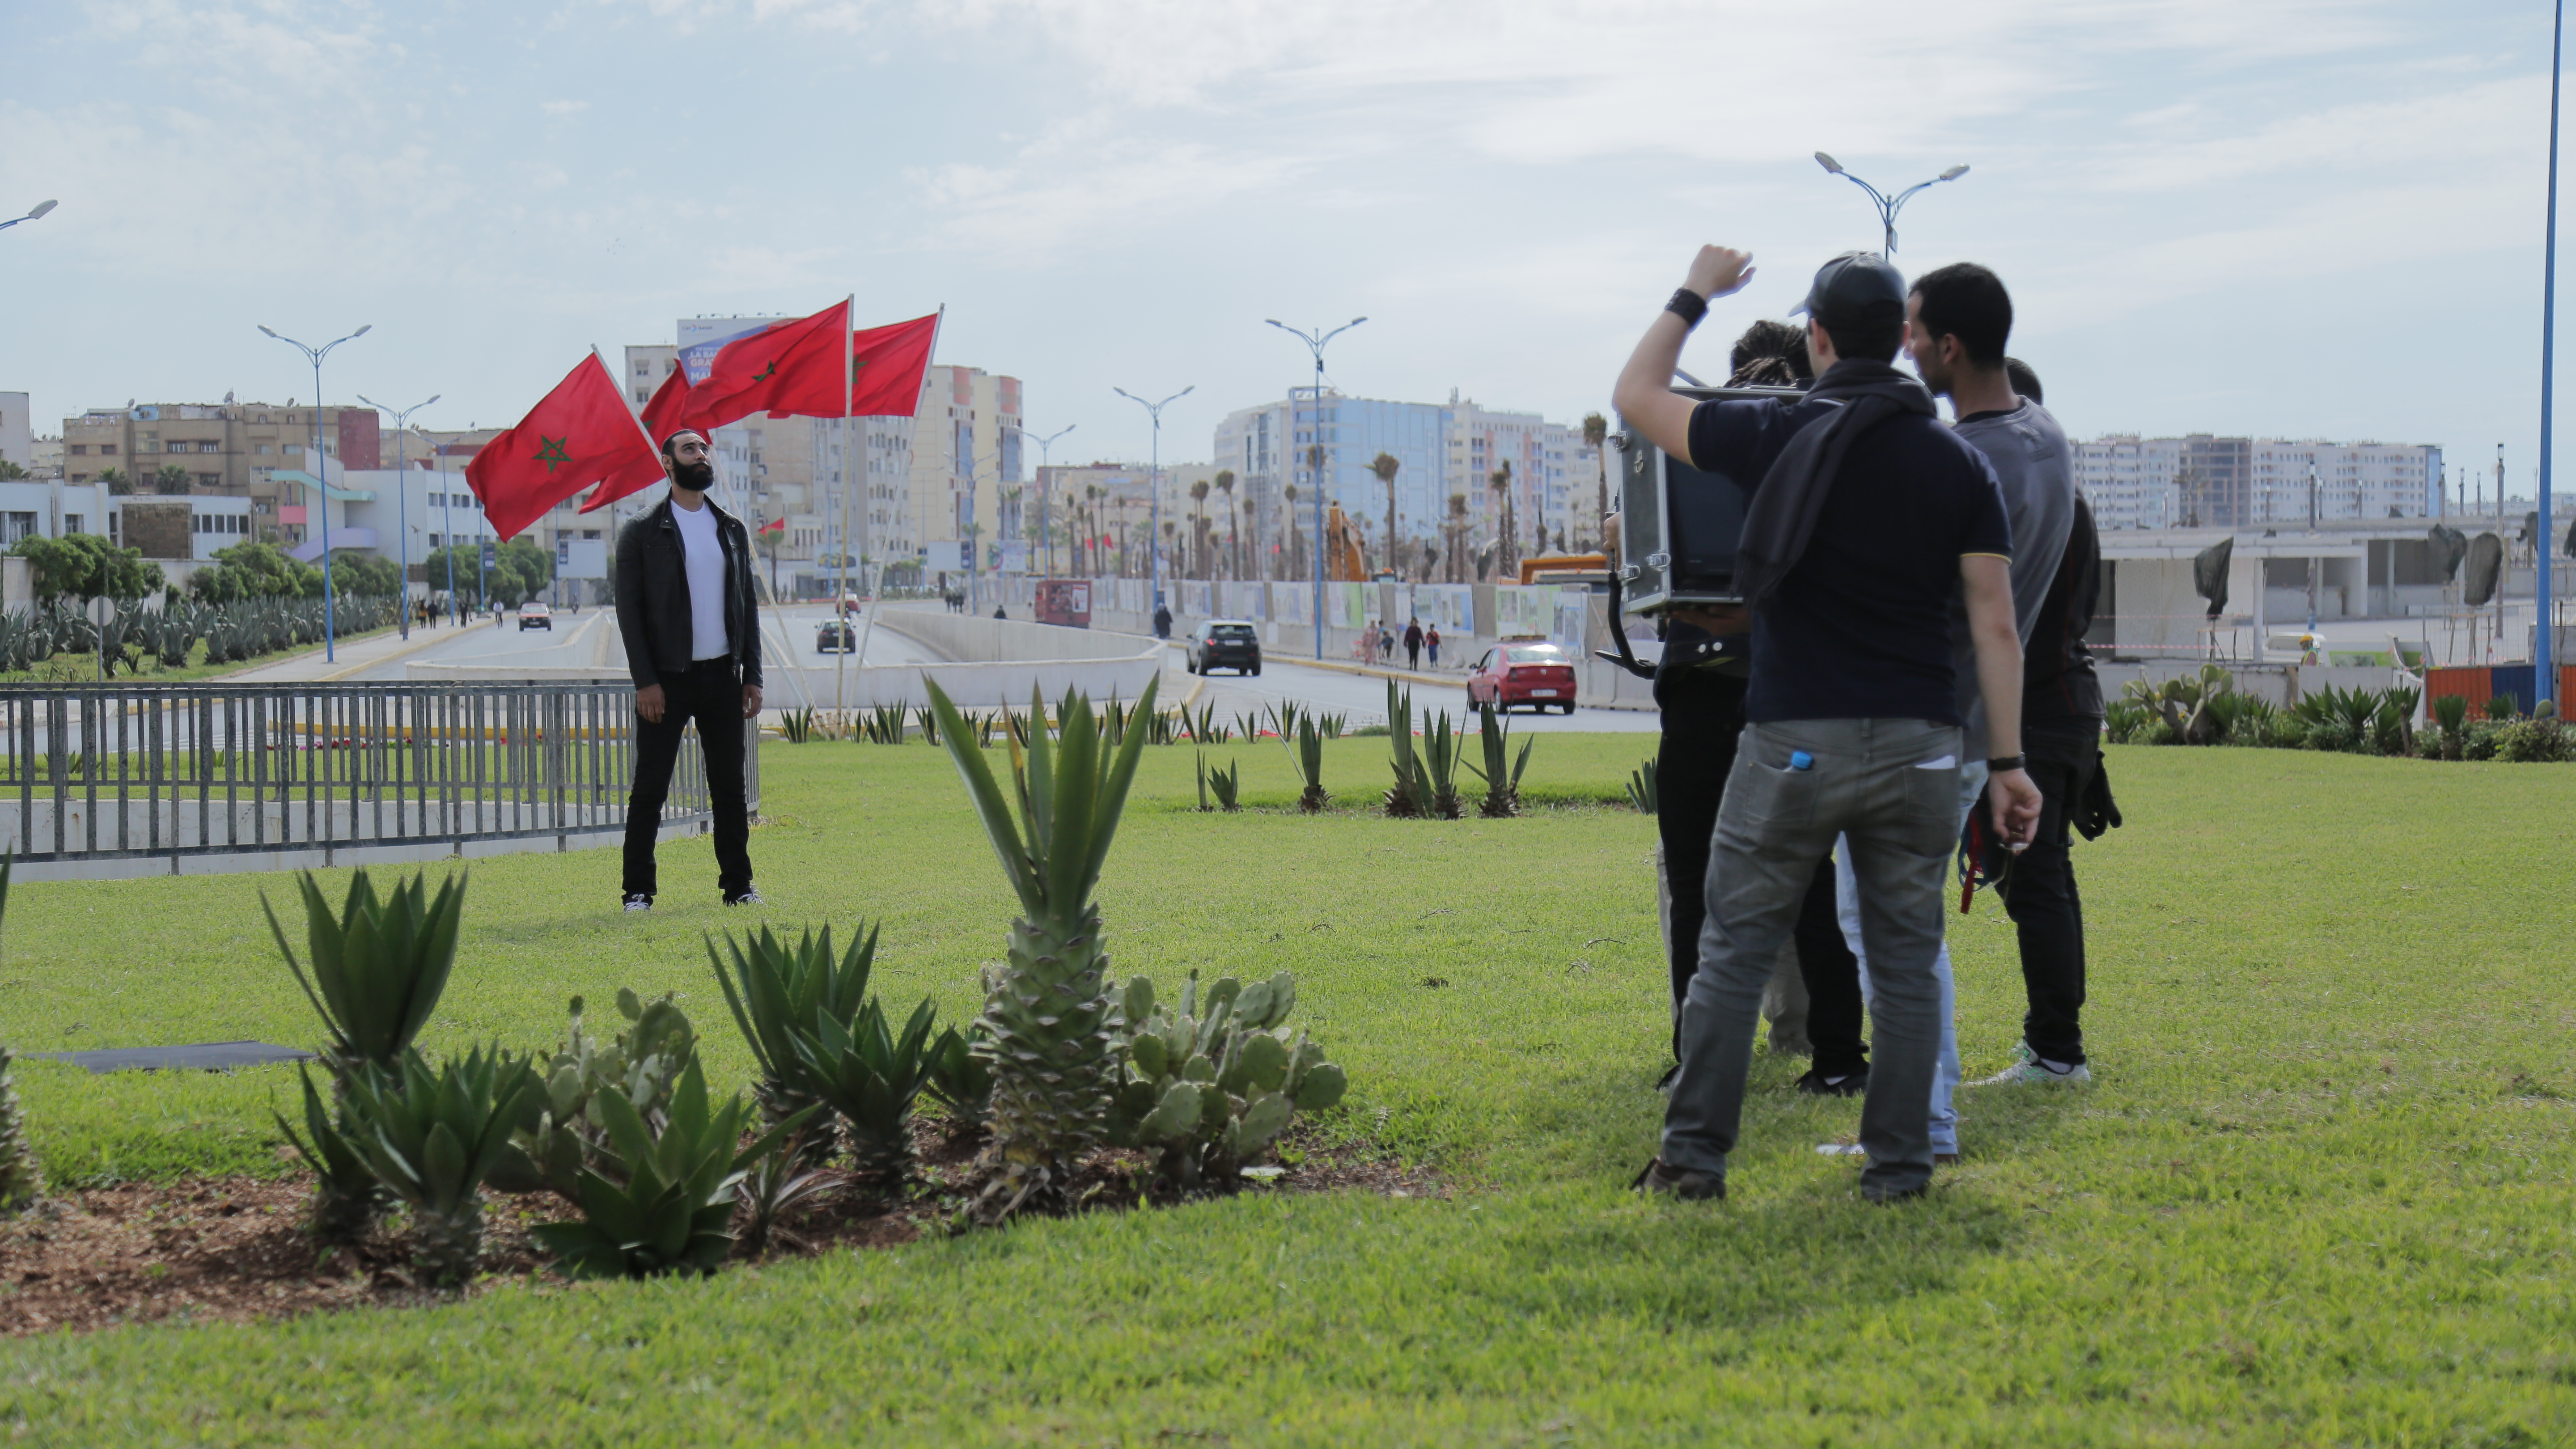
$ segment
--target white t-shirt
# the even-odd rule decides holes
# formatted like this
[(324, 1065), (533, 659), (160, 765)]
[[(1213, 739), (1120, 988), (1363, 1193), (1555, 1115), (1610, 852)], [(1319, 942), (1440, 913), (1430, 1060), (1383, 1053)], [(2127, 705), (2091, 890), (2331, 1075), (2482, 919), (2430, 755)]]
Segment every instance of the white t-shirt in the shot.
[(688, 510), (674, 501), (670, 509), (682, 540), (692, 619), (692, 660), (724, 659), (729, 652), (724, 609), (726, 565), (716, 513), (710, 505)]

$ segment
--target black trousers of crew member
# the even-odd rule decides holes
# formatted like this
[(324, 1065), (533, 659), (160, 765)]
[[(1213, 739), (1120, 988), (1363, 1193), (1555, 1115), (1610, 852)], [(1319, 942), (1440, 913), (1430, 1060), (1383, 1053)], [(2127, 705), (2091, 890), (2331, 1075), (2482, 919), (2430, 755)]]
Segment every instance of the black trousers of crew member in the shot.
[(662, 809), (667, 796), (685, 727), (694, 721), (701, 743), (714, 822), (714, 844), (722, 896), (729, 900), (752, 890), (744, 768), (743, 701), (738, 665), (731, 659), (701, 660), (685, 671), (662, 674), (665, 708), (658, 722), (637, 717), (636, 765), (624, 846), (624, 895), (651, 897), (657, 893), (655, 850)]
[[(1679, 1008), (1699, 967), (1699, 934), (1705, 924), (1707, 871), (1716, 821), (1743, 727), (1747, 681), (1704, 669), (1672, 669), (1658, 673), (1654, 689), (1662, 726), (1656, 773), (1658, 823), (1670, 900), (1669, 958), (1678, 1057)], [(1810, 999), (1808, 1027), (1816, 1071), (1827, 1077), (1853, 1075), (1867, 1068), (1856, 960), (1842, 936), (1836, 911), (1834, 873), (1828, 858), (1814, 872), (1793, 933)]]
[(2027, 768), (2045, 803), (2036, 838), (2010, 865), (1999, 893), (2016, 927), (2027, 997), (2024, 1040), (2036, 1055), (2053, 1063), (2085, 1063), (2080, 1017), (2086, 994), (2086, 959), (2081, 901), (2072, 865), (2068, 808), (2089, 790), (2100, 756), (2098, 720), (2028, 721), (2022, 731)]

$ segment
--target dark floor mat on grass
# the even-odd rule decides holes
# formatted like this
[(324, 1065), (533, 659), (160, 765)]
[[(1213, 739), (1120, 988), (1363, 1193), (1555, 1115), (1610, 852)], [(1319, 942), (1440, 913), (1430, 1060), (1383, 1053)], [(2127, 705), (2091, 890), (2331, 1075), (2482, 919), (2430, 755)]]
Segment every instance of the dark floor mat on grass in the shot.
[(226, 1070), (239, 1067), (318, 1059), (312, 1052), (254, 1041), (235, 1041), (171, 1046), (24, 1054), (30, 1059), (61, 1061), (84, 1067), (93, 1074), (143, 1070)]

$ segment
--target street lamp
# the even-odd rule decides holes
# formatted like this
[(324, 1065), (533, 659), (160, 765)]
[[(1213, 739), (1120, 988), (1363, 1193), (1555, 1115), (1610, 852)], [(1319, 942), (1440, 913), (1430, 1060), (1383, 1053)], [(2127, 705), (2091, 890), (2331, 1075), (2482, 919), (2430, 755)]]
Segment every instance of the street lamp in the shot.
[(326, 661), (336, 660), (334, 609), (335, 588), (332, 580), (328, 522), (328, 482), (322, 447), (321, 363), (337, 346), (366, 334), (372, 327), (367, 323), (351, 334), (317, 348), (283, 336), (264, 325), (257, 325), (262, 333), (295, 347), (308, 357), (315, 371), (313, 469), (322, 486), (322, 559), (325, 587)]
[(1830, 174), (1842, 176), (1865, 191), (1871, 198), (1881, 214), (1884, 232), (1883, 257), (1891, 258), (1896, 244), (1895, 220), (1905, 201), (1934, 184), (1955, 180), (1971, 169), (1965, 164), (1952, 166), (1931, 180), (1913, 186), (1891, 198), (1860, 178), (1849, 173), (1829, 154), (1819, 151), (1813, 154), (1819, 165)]
[(24, 216), (0, 222), (0, 230), (4, 230), (24, 222), (42, 218), (57, 207), (58, 201), (49, 199), (40, 203)]
[(2555, 563), (2550, 542), (2553, 527), (2552, 472), (2552, 407), (2554, 376), (2554, 307), (2560, 80), (2560, 49), (2563, 36), (2564, 0), (2553, 4), (2553, 50), (2544, 271), (2543, 344), (2541, 378), (2541, 427), (2537, 509), (2539, 536), (2535, 541), (2536, 575), (2535, 595), (2536, 625), (2534, 654), (2535, 708), (2542, 701), (2556, 703), (2555, 640), (2551, 612)]
[[(1315, 365), (1314, 403), (1315, 407), (1311, 460), (1314, 498), (1314, 545), (1315, 549), (1313, 630), (1315, 659), (1323, 659), (1324, 599), (1325, 455), (1321, 401), (1324, 384), (1324, 348), (1335, 336), (1369, 320), (1364, 315), (1325, 333), (1319, 328), (1312, 333), (1289, 327), (1275, 319), (1265, 319), (1267, 324), (1291, 334), (1308, 345)], [(1292, 406), (1291, 433), (1295, 432)]]
[(362, 402), (394, 415), (397, 445), (398, 555), (400, 568), (398, 594), (402, 605), (398, 621), (399, 635), (407, 641), (409, 616), (408, 607), (407, 440), (406, 433), (407, 419), (412, 413), (438, 402), (440, 394), (410, 408), (396, 410), (359, 395)]
[(1158, 402), (1150, 402), (1113, 385), (1113, 391), (1146, 408), (1152, 421), (1152, 456), (1149, 486), (1149, 527), (1146, 548), (1149, 561), (1150, 592), (1155, 606), (1160, 607), (1164, 603), (1160, 584), (1159, 519), (1160, 483), (1159, 464), (1159, 431), (1161, 410), (1170, 403), (1194, 390), (1194, 385), (1190, 385)]
[[(1033, 434), (1023, 427), (1013, 425), (1015, 430), (1041, 448), (1041, 472), (1051, 466), (1051, 444), (1074, 430), (1075, 425), (1070, 425), (1054, 434), (1042, 437)], [(1047, 559), (1046, 573), (1053, 575), (1053, 553), (1048, 490), (1041, 485), (1041, 536), (1045, 543)]]

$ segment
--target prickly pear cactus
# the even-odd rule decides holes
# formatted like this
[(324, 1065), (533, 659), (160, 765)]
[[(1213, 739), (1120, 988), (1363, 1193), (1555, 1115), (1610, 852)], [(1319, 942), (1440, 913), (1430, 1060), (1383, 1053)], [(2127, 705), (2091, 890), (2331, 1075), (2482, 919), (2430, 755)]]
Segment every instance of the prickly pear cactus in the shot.
[(1339, 1103), (1347, 1078), (1301, 1030), (1292, 1037), (1283, 1024), (1296, 1002), (1294, 973), (1282, 971), (1266, 982), (1220, 978), (1202, 994), (1194, 972), (1174, 1009), (1158, 1006), (1150, 979), (1135, 976), (1121, 989), (1111, 1027), (1121, 1042), (1119, 1078), (1107, 1123), (1110, 1141), (1156, 1152), (1158, 1176), (1183, 1191), (1232, 1189), (1243, 1165), (1257, 1158), (1290, 1124), (1297, 1110), (1319, 1111)]
[(15, 1057), (6, 1047), (0, 1047), (0, 1212), (15, 1212), (31, 1204), (43, 1190), (42, 1169), (28, 1136), (23, 1108), (15, 1091), (14, 1080), (9, 1073)]
[(676, 1080), (696, 1054), (694, 1029), (671, 993), (647, 1003), (629, 989), (621, 988), (616, 1003), (630, 1026), (606, 1043), (586, 1028), (583, 997), (572, 997), (566, 1047), (537, 1068), (545, 1086), (543, 1096), (513, 1134), (512, 1145), (489, 1179), (504, 1191), (532, 1191), (546, 1186), (570, 1198), (579, 1191), (579, 1172), (608, 1150), (608, 1129), (597, 1098), (605, 1091), (618, 1091), (657, 1132)]

